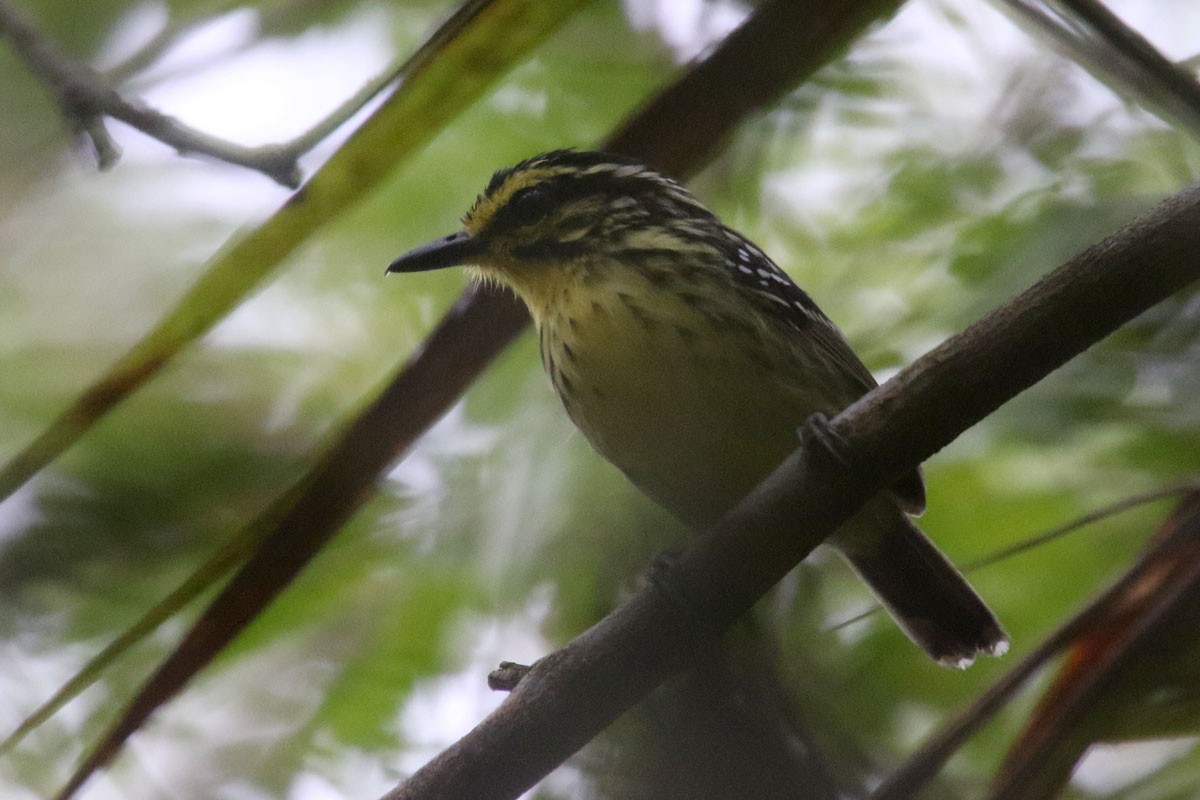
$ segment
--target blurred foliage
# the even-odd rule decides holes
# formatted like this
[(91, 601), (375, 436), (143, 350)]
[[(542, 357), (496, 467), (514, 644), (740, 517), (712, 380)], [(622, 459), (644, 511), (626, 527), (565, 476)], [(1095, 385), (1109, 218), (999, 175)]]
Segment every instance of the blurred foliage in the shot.
[[(282, 274), (0, 509), (0, 726), (7, 730), (303, 472), (318, 444), (419, 341), (463, 286), (455, 273), (382, 279), (382, 266), (403, 249), (450, 230), (493, 170), (543, 149), (593, 144), (740, 14), (733, 3), (594, 2), (393, 176), (371, 198), (288, 259)], [(88, 797), (291, 797), (374, 797), (467, 729), (497, 702), (482, 677), (501, 658), (529, 662), (605, 614), (661, 550), (686, 540), (687, 531), (635, 492), (574, 433), (540, 373), (535, 346), (527, 338), (511, 349), (402, 464), (321, 557), (220, 663), (152, 723)], [(961, 14), (938, 0), (914, 0), (894, 19), (747, 127), (692, 185), (707, 203), (775, 255), (839, 323), (881, 378), (1200, 173), (1200, 147), (1113, 94), (977, 1)], [(127, 157), (109, 174), (95, 174), (85, 156), (71, 151), (54, 108), (5, 46), (0, 53), (0, 453), (14, 453), (170, 307), (228, 236), (266, 217), (287, 195), (262, 177), (172, 154), (115, 125)], [(927, 466), (931, 504), (922, 526), (959, 562), (1031, 535), (1120, 496), (1200, 472), (1200, 295), (1191, 292), (1152, 310), (970, 431)], [(410, 52), (450, 9), (450, 3), (181, 2), (145, 4), (27, 0), (22, 7), (72, 54), (119, 65), (166, 24), (184, 36), (133, 76), (135, 90), (203, 129), (246, 125), (267, 86), (272, 107), (294, 111), (255, 123), (276, 140), (296, 132), (397, 56)], [(828, 763), (858, 776), (880, 775), (1006, 667), (991, 661), (960, 675), (934, 667), (882, 617), (831, 633), (828, 627), (868, 604), (866, 592), (834, 558), (815, 556), (763, 603), (762, 617), (777, 633), (784, 683)], [(1116, 518), (972, 576), (1023, 652), (1130, 561), (1167, 507), (1163, 504)], [(180, 631), (172, 623), (0, 763), (0, 795), (21, 799), (46, 795)], [(1178, 742), (1131, 759), (1117, 748), (1086, 766), (1071, 797), (1190, 798), (1200, 783), (1200, 756)], [(1009, 710), (954, 759), (936, 796), (978, 795), (1029, 705)], [(1152, 42), (1200, 41), (1200, 16), (1166, 0), (1137, 15)], [(545, 797), (585, 797), (612, 756), (612, 745), (592, 749), (538, 790)]]

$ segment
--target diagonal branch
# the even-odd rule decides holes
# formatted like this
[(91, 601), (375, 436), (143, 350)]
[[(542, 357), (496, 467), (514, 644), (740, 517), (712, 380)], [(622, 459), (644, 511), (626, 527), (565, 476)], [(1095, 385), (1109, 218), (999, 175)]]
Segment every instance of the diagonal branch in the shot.
[(896, 476), (925, 460), (1011, 398), (1140, 313), (1200, 277), (1200, 189), (1190, 189), (1160, 205), (1150, 216), (1085, 251), (926, 356), (837, 416), (823, 436), (810, 436), (806, 443), (841, 442), (835, 454), (811, 445), (797, 451), (744, 501), (626, 604), (562, 649), (537, 662), (495, 713), (389, 793), (385, 800), (430, 800), (434, 798), (512, 798), (529, 788), (668, 677), (686, 666), (856, 509)]

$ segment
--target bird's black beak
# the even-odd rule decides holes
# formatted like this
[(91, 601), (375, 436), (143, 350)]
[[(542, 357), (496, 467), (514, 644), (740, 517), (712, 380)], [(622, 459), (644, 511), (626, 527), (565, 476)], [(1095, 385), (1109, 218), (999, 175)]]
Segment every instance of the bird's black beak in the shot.
[(484, 248), (480, 242), (464, 230), (438, 239), (409, 251), (392, 262), (387, 269), (388, 273), (409, 273), (433, 270), (470, 263), (484, 253)]

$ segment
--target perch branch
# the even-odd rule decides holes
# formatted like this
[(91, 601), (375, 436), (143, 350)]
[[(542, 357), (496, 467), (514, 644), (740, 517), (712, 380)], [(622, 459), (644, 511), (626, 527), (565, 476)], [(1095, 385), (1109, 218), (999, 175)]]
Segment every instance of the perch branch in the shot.
[(429, 800), (433, 798), (513, 798), (527, 790), (668, 677), (684, 667), (874, 493), (939, 450), (1011, 398), (1140, 313), (1200, 277), (1200, 189), (1190, 189), (1161, 204), (1151, 215), (1088, 249), (864, 397), (831, 421), (832, 438), (843, 443), (836, 458), (815, 447), (797, 451), (744, 501), (631, 600), (562, 649), (538, 661), (495, 712), (389, 793), (385, 800)]

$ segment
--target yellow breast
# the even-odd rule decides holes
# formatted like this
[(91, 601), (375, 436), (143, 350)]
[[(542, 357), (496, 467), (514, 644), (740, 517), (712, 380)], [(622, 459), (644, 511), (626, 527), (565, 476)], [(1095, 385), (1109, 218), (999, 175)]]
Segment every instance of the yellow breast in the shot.
[(712, 306), (659, 289), (634, 270), (542, 275), (539, 280), (511, 281), (533, 312), (539, 331), (543, 363), (569, 415), (593, 446), (652, 498), (691, 524), (708, 525), (730, 508), (797, 446), (796, 430), (822, 403), (810, 403), (790, 375), (796, 355), (788, 343), (772, 339), (751, 325), (731, 327), (711, 314)]

